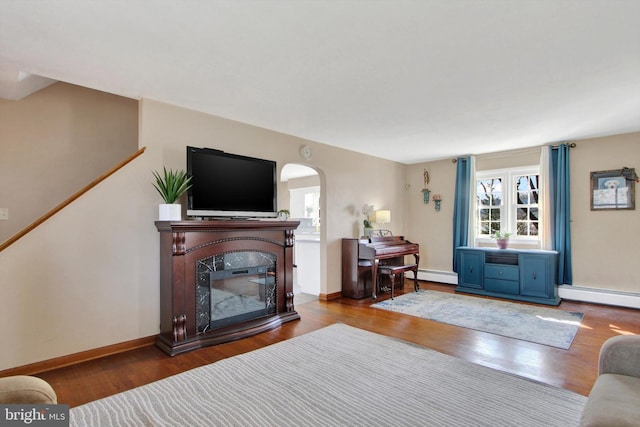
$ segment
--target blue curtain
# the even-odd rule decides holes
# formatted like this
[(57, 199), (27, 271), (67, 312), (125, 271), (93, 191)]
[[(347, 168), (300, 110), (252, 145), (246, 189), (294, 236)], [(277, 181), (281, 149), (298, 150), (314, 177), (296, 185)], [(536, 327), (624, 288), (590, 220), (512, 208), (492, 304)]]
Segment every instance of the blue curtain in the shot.
[(471, 160), (469, 157), (465, 158), (457, 158), (456, 186), (455, 191), (453, 225), (453, 271), (457, 273), (458, 269), (456, 254), (456, 248), (460, 246), (466, 246), (468, 242), (470, 198), (471, 172)]
[(550, 192), (551, 232), (553, 249), (559, 252), (558, 265), (558, 283), (572, 285), (572, 279), (570, 213), (570, 191), (569, 148), (568, 144), (563, 144), (551, 148), (550, 159)]

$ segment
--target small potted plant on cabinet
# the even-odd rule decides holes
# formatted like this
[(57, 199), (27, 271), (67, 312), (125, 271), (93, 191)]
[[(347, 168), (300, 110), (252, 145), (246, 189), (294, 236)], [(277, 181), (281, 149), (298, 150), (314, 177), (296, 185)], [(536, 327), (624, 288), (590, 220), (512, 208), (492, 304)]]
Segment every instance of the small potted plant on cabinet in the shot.
[(163, 171), (162, 175), (156, 171), (153, 172), (156, 181), (153, 185), (162, 197), (165, 203), (159, 205), (159, 220), (164, 221), (180, 221), (182, 212), (180, 204), (175, 203), (177, 199), (185, 193), (191, 186), (191, 177), (187, 177), (185, 170), (178, 170), (174, 171), (163, 167)]
[(506, 232), (501, 234), (500, 230), (493, 235), (494, 240), (495, 238), (499, 249), (506, 249), (508, 244), (508, 240), (511, 234), (511, 233)]

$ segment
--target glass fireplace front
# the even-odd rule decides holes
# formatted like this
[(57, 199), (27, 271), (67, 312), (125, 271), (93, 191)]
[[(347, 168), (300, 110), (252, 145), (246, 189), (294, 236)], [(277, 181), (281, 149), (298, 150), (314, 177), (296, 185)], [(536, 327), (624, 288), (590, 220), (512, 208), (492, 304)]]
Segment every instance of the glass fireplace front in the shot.
[(275, 255), (266, 253), (246, 251), (219, 255), (199, 261), (196, 265), (197, 270), (196, 311), (198, 333), (202, 333), (275, 313), (276, 309), (276, 299)]
[(210, 295), (210, 303), (211, 311), (210, 316), (212, 327), (221, 327), (262, 316), (267, 314), (265, 286), (268, 280), (266, 266), (255, 267), (216, 271), (210, 273), (211, 290)]

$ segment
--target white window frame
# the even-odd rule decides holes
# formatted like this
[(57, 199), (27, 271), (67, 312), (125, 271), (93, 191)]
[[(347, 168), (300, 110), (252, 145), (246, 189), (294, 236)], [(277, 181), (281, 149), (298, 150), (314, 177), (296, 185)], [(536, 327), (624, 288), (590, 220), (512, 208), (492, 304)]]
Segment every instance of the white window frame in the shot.
[[(542, 185), (539, 165), (479, 171), (475, 172), (474, 193), (479, 181), (494, 178), (498, 178), (502, 179), (502, 204), (500, 210), (500, 227), (502, 231), (511, 233), (510, 241), (513, 243), (534, 244), (541, 244), (541, 237), (543, 221), (542, 212), (539, 201), (538, 232), (538, 236), (518, 236), (516, 232), (517, 215), (516, 200), (516, 177), (527, 175), (539, 175), (539, 186)], [(476, 243), (489, 244), (495, 240), (489, 236), (479, 234), (480, 228), (480, 221), (479, 208), (476, 195), (474, 202), (476, 226)]]

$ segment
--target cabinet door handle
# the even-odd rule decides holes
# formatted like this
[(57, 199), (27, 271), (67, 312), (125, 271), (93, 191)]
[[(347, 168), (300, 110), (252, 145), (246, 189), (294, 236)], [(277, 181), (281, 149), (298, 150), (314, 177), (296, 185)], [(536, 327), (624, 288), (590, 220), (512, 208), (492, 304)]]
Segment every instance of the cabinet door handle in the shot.
[(470, 269), (471, 274), (473, 271), (473, 267), (471, 264)]
[(538, 273), (534, 272), (533, 272), (532, 276), (533, 274), (533, 279), (536, 280), (537, 278), (537, 274)]

